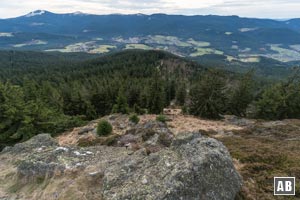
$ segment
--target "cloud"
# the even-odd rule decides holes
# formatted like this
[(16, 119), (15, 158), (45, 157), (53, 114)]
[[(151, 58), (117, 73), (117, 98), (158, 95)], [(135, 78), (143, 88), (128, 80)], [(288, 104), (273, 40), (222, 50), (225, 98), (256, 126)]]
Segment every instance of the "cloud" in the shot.
[(63, 13), (68, 13), (78, 11), (89, 13), (98, 14), (123, 13), (123, 14), (142, 13), (148, 14), (157, 13), (177, 14), (194, 15), (210, 14), (225, 15), (236, 15), (248, 17), (273, 18), (285, 18), (300, 17), (300, 1), (298, 0), (249, 0), (138, 0), (85, 0), (35, 0), (1, 0), (0, 13), (0, 18), (14, 17), (25, 14), (31, 11), (39, 9), (48, 10), (52, 12)]

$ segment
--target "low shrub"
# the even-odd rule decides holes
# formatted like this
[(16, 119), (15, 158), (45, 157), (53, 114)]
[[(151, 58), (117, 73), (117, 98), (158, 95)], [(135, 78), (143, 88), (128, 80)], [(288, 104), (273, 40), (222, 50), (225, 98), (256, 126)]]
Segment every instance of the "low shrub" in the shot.
[(132, 114), (129, 118), (130, 122), (135, 123), (133, 124), (138, 124), (140, 120), (140, 119), (137, 114)]
[(101, 120), (98, 124), (97, 128), (97, 132), (98, 136), (106, 136), (112, 133), (112, 129), (113, 129), (111, 124), (107, 121), (105, 120)]
[(159, 115), (156, 117), (156, 121), (163, 122), (161, 123), (166, 123), (167, 119), (165, 115)]

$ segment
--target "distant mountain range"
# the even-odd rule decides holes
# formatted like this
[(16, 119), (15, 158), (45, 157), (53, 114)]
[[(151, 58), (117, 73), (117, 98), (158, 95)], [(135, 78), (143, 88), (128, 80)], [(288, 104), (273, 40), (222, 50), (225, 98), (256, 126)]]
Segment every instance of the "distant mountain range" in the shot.
[(300, 19), (293, 19), (282, 21), (267, 19), (241, 18), (237, 16), (217, 16), (213, 15), (203, 16), (192, 16), (157, 14), (149, 15), (140, 14), (130, 15), (122, 15), (118, 14), (106, 15), (92, 15), (79, 12), (66, 14), (57, 14), (42, 10), (37, 10), (26, 15), (15, 18), (5, 19), (0, 19), (0, 49), (21, 50), (35, 50), (71, 52), (106, 53), (126, 49), (159, 49), (171, 52), (184, 57), (190, 57), (196, 60), (204, 60), (209, 56), (213, 55), (223, 61), (229, 63), (235, 62), (242, 63), (259, 63), (264, 57), (286, 63), (300, 60)]

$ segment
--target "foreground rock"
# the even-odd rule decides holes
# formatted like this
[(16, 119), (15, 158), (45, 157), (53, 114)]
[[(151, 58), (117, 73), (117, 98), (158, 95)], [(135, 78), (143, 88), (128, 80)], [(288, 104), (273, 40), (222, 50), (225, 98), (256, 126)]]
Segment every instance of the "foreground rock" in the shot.
[[(39, 135), (26, 142), (4, 150), (0, 155), (1, 162), (0, 167), (1, 174), (0, 179), (0, 198), (7, 199), (103, 199), (114, 200), (128, 199), (155, 200), (160, 199), (181, 200), (212, 199), (229, 200), (234, 199), (241, 186), (241, 179), (234, 167), (227, 149), (219, 142), (211, 138), (203, 137), (198, 133), (192, 133), (182, 134), (173, 139), (172, 135), (160, 125), (150, 124), (155, 133), (151, 133), (149, 137), (144, 138), (143, 143), (152, 145), (154, 139), (161, 135), (168, 136), (165, 140), (170, 138), (170, 143), (159, 143), (159, 149), (154, 152), (147, 151), (146, 146), (134, 151), (125, 147), (99, 146), (81, 148), (77, 147), (61, 147), (50, 136), (45, 134)], [(142, 134), (137, 127), (128, 133), (135, 137)]]
[(172, 200), (179, 199), (193, 200), (206, 199), (233, 199), (241, 186), (241, 181), (233, 166), (229, 155), (225, 147), (214, 139), (201, 137), (197, 134), (187, 134), (180, 137), (173, 141), (171, 147), (146, 156), (142, 150), (138, 151), (130, 157), (127, 157), (111, 165), (106, 171), (103, 178), (103, 198), (108, 199), (168, 199)]

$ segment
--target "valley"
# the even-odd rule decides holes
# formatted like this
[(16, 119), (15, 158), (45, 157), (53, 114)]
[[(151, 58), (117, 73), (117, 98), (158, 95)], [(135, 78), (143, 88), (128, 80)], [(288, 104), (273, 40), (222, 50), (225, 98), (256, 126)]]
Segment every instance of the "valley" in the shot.
[[(300, 50), (298, 47), (300, 44), (300, 26), (292, 20), (284, 21), (267, 20), (263, 19), (240, 18), (235, 16), (216, 16), (212, 15), (204, 16), (189, 16), (156, 14), (150, 15), (97, 15), (70, 13), (68, 14), (57, 14), (46, 11), (37, 10), (27, 15), (9, 19), (4, 19), (0, 20), (0, 49), (23, 50), (35, 50), (69, 52), (82, 52), (102, 54), (128, 49), (142, 49), (147, 50), (151, 49), (164, 50), (181, 56), (198, 60), (205, 55), (224, 55), (226, 58), (217, 61), (224, 63), (234, 61), (245, 63), (260, 62), (260, 57), (263, 57), (286, 63), (294, 61), (300, 61)], [(186, 21), (179, 26), (174, 26), (174, 21)], [(69, 22), (75, 25), (71, 28)], [(280, 40), (283, 35), (286, 39)]]

